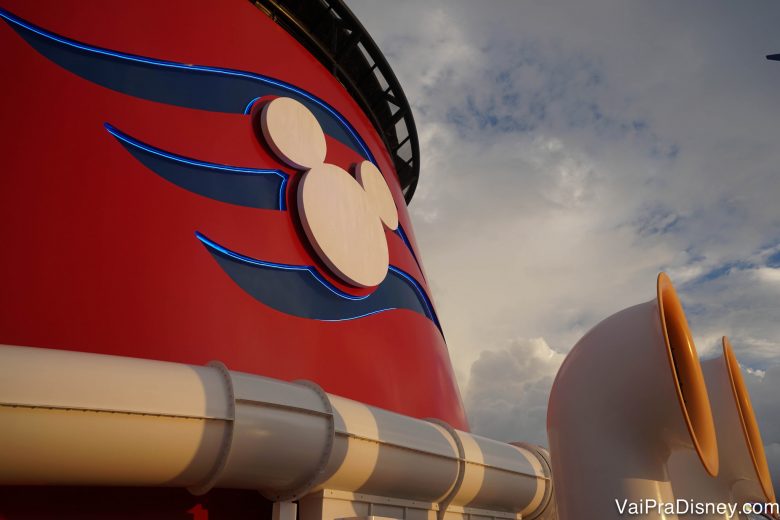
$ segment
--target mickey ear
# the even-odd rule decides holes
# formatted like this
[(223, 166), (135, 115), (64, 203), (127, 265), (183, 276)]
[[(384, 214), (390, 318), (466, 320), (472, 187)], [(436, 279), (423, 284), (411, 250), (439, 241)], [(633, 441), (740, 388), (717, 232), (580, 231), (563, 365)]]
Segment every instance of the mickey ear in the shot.
[(398, 226), (398, 215), (395, 203), (389, 188), (383, 176), (377, 167), (371, 161), (363, 161), (356, 167), (356, 177), (366, 194), (371, 206), (387, 228), (394, 231)]
[(263, 134), (268, 145), (279, 159), (290, 166), (299, 169), (310, 169), (323, 163), (326, 156), (327, 148), (325, 136), (318, 121), (308, 108), (296, 100), (285, 97), (281, 97), (272, 100), (263, 107), (261, 118), (261, 125)]

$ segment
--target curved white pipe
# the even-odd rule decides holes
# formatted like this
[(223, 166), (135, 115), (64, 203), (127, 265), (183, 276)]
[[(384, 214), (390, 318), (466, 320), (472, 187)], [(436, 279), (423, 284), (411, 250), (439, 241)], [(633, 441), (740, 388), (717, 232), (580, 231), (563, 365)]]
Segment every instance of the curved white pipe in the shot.
[[(752, 502), (773, 503), (776, 499), (758, 425), (741, 371), (728, 339), (723, 336), (721, 355), (702, 362), (702, 368), (712, 405), (714, 419), (717, 432), (720, 457), (720, 471), (716, 478), (709, 477), (698, 465), (692, 464), (690, 454), (679, 453), (672, 457), (669, 466), (675, 495), (701, 503), (727, 503), (741, 505)], [(726, 518), (722, 515), (706, 516), (691, 514), (684, 518)]]
[(532, 518), (548, 507), (551, 483), (543, 456), (531, 449), (508, 445), (452, 429), (442, 423), (414, 419), (325, 393), (311, 382), (291, 383), (228, 370), (218, 362), (206, 367), (104, 355), (25, 347), (0, 346), (0, 442), (5, 456), (0, 467), (0, 485), (58, 485), (181, 486), (201, 494), (214, 487), (256, 489), (274, 501), (293, 500), (324, 489), (429, 503), (431, 510), (465, 512), (475, 508)]
[[(680, 303), (668, 277), (662, 273), (658, 277), (656, 299), (618, 312), (595, 326), (576, 344), (562, 364), (552, 388), (548, 411), (548, 433), (559, 518), (563, 520), (586, 518), (611, 519), (623, 518), (618, 505), (651, 499), (666, 503), (674, 500), (666, 468), (667, 459), (673, 450), (694, 450), (707, 472), (717, 474), (718, 456), (712, 414), (696, 350)], [(652, 511), (644, 518), (670, 518)]]

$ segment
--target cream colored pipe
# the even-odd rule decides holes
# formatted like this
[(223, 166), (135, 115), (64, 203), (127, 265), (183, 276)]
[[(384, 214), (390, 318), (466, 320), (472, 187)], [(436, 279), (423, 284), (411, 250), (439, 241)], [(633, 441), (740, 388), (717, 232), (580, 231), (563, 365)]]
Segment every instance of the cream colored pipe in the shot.
[[(447, 506), (488, 510), (494, 510), (518, 513), (525, 519), (534, 519), (548, 507), (551, 490), (549, 469), (542, 453), (527, 445), (515, 445), (502, 443), (476, 435), (454, 431), (462, 454), (461, 481), (446, 499)], [(536, 485), (542, 478), (546, 479), (547, 485)]]
[(0, 346), (0, 444), (3, 454), (0, 466), (0, 485), (63, 485), (182, 486), (201, 494), (214, 487), (256, 489), (272, 500), (293, 500), (320, 489), (328, 489), (432, 503), (445, 511), (449, 505), (524, 514), (532, 519), (548, 506), (551, 482), (542, 456), (532, 449), (503, 444), (452, 429), (443, 423), (414, 419), (325, 393), (311, 382), (291, 383), (228, 370), (218, 362), (206, 367), (104, 355), (24, 347)]
[[(728, 339), (722, 337), (722, 355), (702, 362), (702, 368), (710, 396), (717, 433), (720, 458), (720, 471), (717, 478), (711, 478), (697, 465), (691, 463), (691, 457), (685, 453), (676, 454), (670, 461), (670, 473), (675, 493), (679, 498), (701, 502), (746, 504), (753, 502), (768, 503), (776, 502), (775, 495), (759, 429), (742, 373)], [(689, 515), (684, 518), (725, 518), (725, 515)]]
[[(552, 388), (548, 411), (548, 433), (559, 518), (563, 520), (585, 518), (612, 519), (623, 518), (617, 505), (650, 500), (665, 502), (674, 501), (666, 465), (669, 455), (676, 450), (693, 450), (708, 473), (718, 474), (718, 455), (713, 420), (699, 360), (680, 302), (668, 277), (662, 273), (658, 278), (656, 299), (618, 312), (595, 326), (574, 347), (563, 362)], [(651, 511), (645, 518), (671, 518)]]
[[(522, 520), (558, 520), (558, 514), (555, 506), (554, 493), (554, 485), (551, 481), (551, 485), (544, 487), (544, 489), (537, 488), (537, 495), (531, 505), (536, 505), (534, 512), (530, 504), (522, 515)], [(522, 442), (512, 442), (511, 444), (517, 447), (531, 452), (536, 455), (536, 459), (541, 462), (541, 471), (552, 480), (552, 472), (549, 452), (543, 447)], [(535, 500), (540, 500), (537, 506)]]

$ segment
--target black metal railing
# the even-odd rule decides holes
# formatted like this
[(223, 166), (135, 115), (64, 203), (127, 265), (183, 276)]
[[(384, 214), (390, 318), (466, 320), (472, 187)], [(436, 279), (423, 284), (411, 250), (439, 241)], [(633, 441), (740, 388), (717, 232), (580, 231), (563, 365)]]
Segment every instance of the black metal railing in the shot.
[(393, 159), (406, 202), (411, 200), (418, 182), (420, 165), (418, 137), (410, 106), (398, 81), (383, 54), (357, 18), (341, 0), (249, 0), (303, 44), (341, 82), (367, 115), (383, 140)]

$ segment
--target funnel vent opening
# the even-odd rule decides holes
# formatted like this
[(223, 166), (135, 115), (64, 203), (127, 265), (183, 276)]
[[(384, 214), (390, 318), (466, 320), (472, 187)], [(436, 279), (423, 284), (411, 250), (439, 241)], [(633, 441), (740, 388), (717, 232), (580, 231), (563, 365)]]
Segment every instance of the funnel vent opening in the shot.
[(760, 432), (746, 385), (738, 362), (733, 352), (728, 338), (723, 337), (723, 354), (736, 403), (738, 413), (748, 449), (762, 489), (768, 502), (775, 502), (775, 494)]
[(665, 273), (660, 273), (658, 280), (658, 302), (662, 328), (666, 344), (668, 358), (675, 382), (677, 395), (684, 418), (695, 448), (705, 468), (710, 475), (718, 475), (718, 455), (714, 422), (698, 354), (692, 336), (682, 305), (669, 278)]

